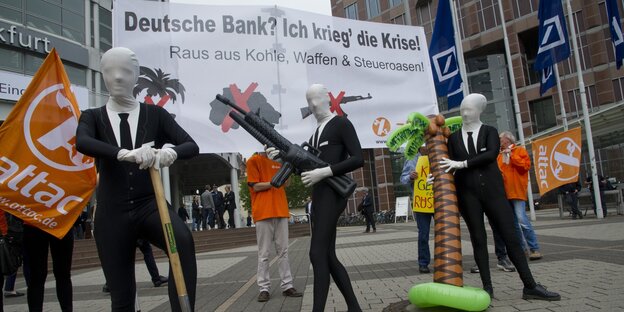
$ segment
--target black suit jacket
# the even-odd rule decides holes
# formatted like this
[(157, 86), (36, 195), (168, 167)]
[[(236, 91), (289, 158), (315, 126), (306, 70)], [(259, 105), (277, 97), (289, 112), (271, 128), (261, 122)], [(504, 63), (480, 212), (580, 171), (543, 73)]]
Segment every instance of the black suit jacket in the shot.
[[(154, 194), (148, 170), (139, 170), (137, 164), (117, 161), (117, 154), (121, 149), (117, 143), (105, 106), (97, 108), (89, 109), (81, 114), (76, 136), (76, 144), (77, 150), (84, 154), (95, 158), (99, 173), (99, 181), (97, 189), (98, 204), (134, 204), (140, 200), (152, 198)], [(153, 105), (140, 104), (140, 108), (138, 124), (134, 147), (139, 148), (145, 143), (154, 141), (154, 148), (160, 149), (166, 143), (173, 144), (178, 159), (191, 158), (199, 153), (199, 148), (190, 136), (178, 125), (167, 111), (161, 107)]]
[(457, 192), (460, 193), (465, 191), (474, 192), (486, 192), (482, 195), (490, 196), (499, 195), (505, 196), (503, 181), (501, 173), (497, 163), (497, 158), (500, 148), (500, 140), (496, 128), (486, 125), (482, 125), (476, 144), (477, 155), (470, 158), (467, 150), (463, 142), (461, 131), (457, 131), (450, 136), (447, 143), (449, 156), (450, 160), (461, 161), (467, 160), (467, 168), (458, 170), (454, 175)]

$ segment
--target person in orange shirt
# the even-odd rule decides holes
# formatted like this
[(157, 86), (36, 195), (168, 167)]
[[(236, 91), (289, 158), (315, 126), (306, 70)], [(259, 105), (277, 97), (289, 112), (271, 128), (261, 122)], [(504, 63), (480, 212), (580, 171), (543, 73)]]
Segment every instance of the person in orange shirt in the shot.
[(525, 210), (527, 198), (528, 186), (528, 173), (531, 166), (530, 158), (525, 148), (517, 145), (514, 135), (508, 131), (504, 131), (499, 135), (500, 141), (500, 154), (498, 155), (497, 162), (502, 174), (506, 196), (514, 210), (514, 213), (521, 230), (520, 240), (524, 248), (525, 242), (530, 251), (529, 256), (529, 260), (537, 260), (542, 258), (535, 232)]
[(284, 186), (277, 188), (273, 187), (270, 182), (275, 173), (281, 168), (281, 163), (268, 158), (264, 151), (253, 155), (247, 162), (247, 179), (250, 189), (252, 216), (255, 222), (258, 247), (257, 283), (260, 291), (257, 301), (266, 303), (270, 298), (269, 254), (272, 243), (274, 244), (278, 258), (278, 265), (281, 282), (282, 295), (289, 297), (301, 297), (302, 293), (298, 292), (293, 286), (293, 281), (288, 256), (288, 230), (289, 210)]

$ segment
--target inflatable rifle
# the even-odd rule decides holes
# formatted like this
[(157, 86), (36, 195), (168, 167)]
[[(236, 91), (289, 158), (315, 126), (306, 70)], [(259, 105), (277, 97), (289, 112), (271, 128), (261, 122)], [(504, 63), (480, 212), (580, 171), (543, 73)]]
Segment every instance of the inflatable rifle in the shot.
[[(321, 153), (306, 142), (302, 143), (301, 146), (292, 143), (277, 132), (270, 123), (263, 119), (258, 115), (251, 112), (247, 112), (223, 96), (217, 95), (217, 100), (235, 109), (229, 112), (229, 116), (251, 135), (262, 144), (268, 147), (274, 147), (281, 152), (279, 157), (283, 160), (282, 168), (274, 175), (271, 181), (271, 185), (275, 187), (279, 187), (283, 185), (292, 173), (299, 174), (304, 171), (325, 167), (330, 165), (317, 156)], [(328, 177), (324, 181), (331, 187), (343, 198), (348, 198), (353, 192), (357, 185), (352, 179), (344, 175)]]

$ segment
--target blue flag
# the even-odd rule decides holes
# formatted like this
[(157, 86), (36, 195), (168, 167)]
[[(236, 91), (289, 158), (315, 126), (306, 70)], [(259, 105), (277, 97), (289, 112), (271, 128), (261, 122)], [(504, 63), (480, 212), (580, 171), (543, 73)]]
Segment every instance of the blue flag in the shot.
[(461, 78), (455, 43), (453, 24), (449, 0), (441, 0), (438, 5), (436, 19), (429, 51), (436, 92), (437, 96), (448, 96), (448, 109), (459, 106), (463, 98), (462, 88), (462, 78)]
[(619, 69), (622, 65), (624, 57), (624, 38), (620, 21), (618, 6), (616, 0), (606, 0), (606, 4), (608, 16), (609, 25), (611, 36), (612, 41), (614, 46), (616, 62), (617, 69)]
[(534, 66), (535, 71), (540, 71), (565, 59), (570, 56), (570, 47), (567, 33), (567, 29), (562, 6), (561, 0), (540, 0), (538, 13), (539, 25), (538, 33), (539, 31), (538, 51)]
[(540, 96), (541, 96), (548, 91), (548, 90), (556, 85), (556, 80), (557, 78), (554, 71), (553, 66), (557, 66), (555, 65), (548, 67), (540, 71)]

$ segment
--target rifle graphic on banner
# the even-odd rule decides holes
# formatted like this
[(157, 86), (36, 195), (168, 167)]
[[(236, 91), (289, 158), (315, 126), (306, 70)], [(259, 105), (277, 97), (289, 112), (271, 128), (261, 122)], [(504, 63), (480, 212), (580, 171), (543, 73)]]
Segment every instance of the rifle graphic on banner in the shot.
[[(338, 105), (345, 104), (351, 102), (368, 99), (372, 99), (372, 97), (369, 92), (366, 97), (358, 95), (359, 96), (346, 96), (342, 97)], [(308, 107), (304, 107), (300, 108), (302, 116), (302, 119), (304, 119), (311, 115), (312, 113)], [(346, 118), (347, 114), (345, 112), (343, 116), (345, 116)]]

